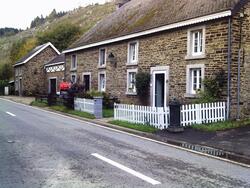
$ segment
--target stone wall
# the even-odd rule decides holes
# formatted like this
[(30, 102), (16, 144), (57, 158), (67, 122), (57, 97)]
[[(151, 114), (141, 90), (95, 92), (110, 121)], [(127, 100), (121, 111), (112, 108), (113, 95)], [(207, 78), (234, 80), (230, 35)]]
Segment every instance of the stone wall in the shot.
[(46, 49), (41, 52), (25, 64), (23, 65), (17, 66), (22, 69), (22, 81), (23, 95), (29, 95), (42, 94), (47, 93), (47, 90), (45, 86), (46, 82), (46, 76), (44, 68), (44, 64), (46, 63), (58, 55), (51, 47), (47, 47)]
[[(72, 54), (66, 54), (66, 77), (69, 81), (71, 73), (77, 73), (79, 79), (82, 81), (82, 72), (91, 72), (92, 80), (92, 89), (98, 90), (98, 71), (106, 70), (107, 82), (106, 88), (107, 92), (115, 96), (118, 96), (121, 101), (125, 103), (140, 103), (137, 96), (132, 96), (126, 95), (127, 73), (127, 69), (138, 68), (138, 71), (149, 72), (151, 67), (160, 66), (170, 66), (169, 79), (169, 98), (176, 97), (184, 103), (192, 102), (193, 98), (185, 98), (186, 90), (186, 66), (190, 64), (205, 64), (205, 76), (208, 77), (214, 76), (217, 71), (221, 69), (227, 72), (227, 31), (228, 23), (226, 19), (210, 22), (205, 25), (197, 25), (200, 26), (205, 26), (206, 34), (206, 57), (201, 59), (186, 59), (187, 53), (187, 30), (197, 26), (188, 27), (177, 30), (174, 30), (158, 34), (136, 39), (139, 43), (139, 61), (138, 66), (127, 66), (127, 50), (129, 41), (125, 41), (110, 45), (104, 46), (107, 50), (107, 55), (113, 53), (117, 60), (117, 66), (115, 67), (109, 62), (107, 62), (106, 68), (102, 69), (98, 68), (99, 52), (99, 48), (94, 48), (76, 52), (78, 63), (78, 67), (76, 71), (70, 71), (71, 59)], [(226, 100), (226, 84), (223, 89), (223, 93), (222, 100)]]

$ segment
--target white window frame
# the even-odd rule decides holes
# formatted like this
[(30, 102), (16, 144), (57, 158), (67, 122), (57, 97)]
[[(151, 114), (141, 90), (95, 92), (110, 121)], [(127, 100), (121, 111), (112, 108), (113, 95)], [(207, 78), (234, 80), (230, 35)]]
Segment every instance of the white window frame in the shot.
[[(198, 26), (200, 27), (195, 27), (188, 30), (187, 35), (187, 54), (186, 59), (194, 59), (205, 58), (206, 40), (206, 30), (205, 26)], [(198, 32), (201, 31), (202, 33), (202, 44), (198, 40), (198, 46), (202, 45), (202, 49), (202, 51), (194, 52), (194, 45), (195, 41), (194, 36), (196, 32)]]
[[(192, 82), (193, 80), (191, 72), (192, 69), (201, 69), (201, 80), (203, 81), (205, 77), (205, 65), (203, 64), (193, 64), (191, 65), (187, 65), (186, 74), (186, 97), (195, 97), (197, 94), (195, 90), (193, 88), (193, 84)], [(201, 90), (204, 90), (204, 86), (202, 82), (201, 85)], [(198, 82), (197, 84), (199, 84)]]
[[(75, 73), (73, 74), (71, 74), (71, 81), (73, 84), (77, 83), (77, 74)], [(75, 82), (72, 81), (72, 76), (75, 76)]]
[(50, 77), (48, 78), (49, 84), (48, 83), (49, 87), (48, 85), (49, 89), (48, 87), (48, 93), (51, 93), (51, 81), (52, 79), (56, 79), (56, 94), (58, 91), (58, 78), (56, 77)]
[[(76, 54), (72, 54), (74, 55), (71, 55), (71, 70), (77, 70), (77, 63), (78, 59)], [(75, 67), (73, 67), (73, 56), (75, 56)]]
[(135, 87), (135, 91), (131, 91), (129, 90), (130, 80), (130, 76), (129, 78), (130, 74), (131, 73), (135, 73), (136, 75), (138, 71), (137, 67), (136, 69), (128, 69), (127, 72), (127, 85), (126, 94), (129, 95), (137, 95), (136, 85)]
[[(107, 67), (106, 66), (107, 56), (107, 48), (100, 48), (99, 51), (99, 60), (98, 67), (103, 68)], [(103, 50), (105, 50), (104, 57), (104, 64), (101, 65), (101, 54)]]
[[(106, 72), (104, 71), (102, 71), (98, 73), (98, 91), (101, 92), (106, 92), (106, 85), (107, 81)], [(104, 89), (100, 88), (102, 87), (101, 84), (101, 77), (102, 73), (104, 75), (104, 79), (105, 81), (104, 85)]]
[[(128, 43), (128, 48), (127, 52), (128, 50), (127, 57), (127, 65), (136, 65), (138, 64), (139, 52), (139, 41), (132, 41)], [(131, 48), (130, 48), (132, 44), (133, 44), (137, 45), (135, 47), (135, 60), (131, 60)]]
[(83, 73), (82, 74), (82, 84), (84, 80), (84, 76), (89, 76), (90, 78), (90, 86), (89, 86), (91, 91), (92, 87), (92, 83), (91, 85), (92, 79), (91, 72), (85, 72)]

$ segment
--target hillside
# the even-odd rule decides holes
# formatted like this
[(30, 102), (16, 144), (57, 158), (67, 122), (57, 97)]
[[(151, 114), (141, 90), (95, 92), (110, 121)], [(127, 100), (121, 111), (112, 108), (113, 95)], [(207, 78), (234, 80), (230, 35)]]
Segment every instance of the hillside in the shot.
[(64, 16), (54, 20), (50, 22), (47, 22), (42, 25), (41, 26), (30, 29), (28, 29), (17, 34), (12, 36), (6, 37), (0, 37), (0, 65), (4, 63), (11, 63), (10, 56), (10, 52), (13, 44), (17, 41), (21, 39), (36, 37), (39, 33), (46, 32), (52, 29), (61, 24), (65, 23), (69, 23), (74, 24), (78, 26), (80, 26), (81, 31), (81, 34), (83, 34), (96, 24), (99, 21), (114, 11), (115, 11), (115, 7), (114, 3), (110, 2), (103, 5), (96, 4), (94, 5), (90, 5), (86, 7), (81, 7), (74, 10), (70, 11), (65, 15)]

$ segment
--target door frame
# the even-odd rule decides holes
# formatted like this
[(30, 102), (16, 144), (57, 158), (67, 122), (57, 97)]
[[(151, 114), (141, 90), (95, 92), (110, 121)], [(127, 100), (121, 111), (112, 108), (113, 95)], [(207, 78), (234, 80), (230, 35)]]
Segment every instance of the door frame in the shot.
[(155, 88), (156, 90), (155, 80), (156, 74), (164, 74), (165, 76), (164, 84), (165, 82), (164, 89), (164, 107), (166, 107), (169, 101), (168, 102), (169, 98), (169, 66), (158, 66), (156, 67), (151, 67), (151, 85), (150, 83), (151, 90), (151, 106), (155, 107)]
[(49, 77), (48, 80), (49, 81), (48, 94), (51, 93), (51, 80), (54, 79), (56, 80), (56, 94), (58, 90), (58, 88), (57, 77)]
[(90, 77), (89, 80), (90, 83), (89, 84), (90, 91), (91, 91), (92, 87), (91, 81), (92, 82), (91, 72), (83, 72), (82, 75), (82, 84), (84, 81), (84, 76), (89, 76)]

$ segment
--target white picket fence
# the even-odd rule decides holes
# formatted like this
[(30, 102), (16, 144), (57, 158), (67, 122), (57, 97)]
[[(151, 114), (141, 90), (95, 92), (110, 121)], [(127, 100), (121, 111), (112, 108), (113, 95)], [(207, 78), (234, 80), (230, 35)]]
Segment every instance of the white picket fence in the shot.
[(183, 126), (187, 126), (195, 124), (200, 124), (216, 122), (221, 121), (225, 121), (226, 119), (226, 103), (224, 102), (218, 102), (214, 103), (195, 104), (189, 105), (182, 105), (181, 112), (181, 123)]
[[(159, 129), (164, 129), (168, 128), (169, 124), (169, 115), (170, 117), (169, 107), (160, 107), (140, 106), (136, 105), (118, 104), (114, 104), (114, 119), (116, 120), (127, 121), (132, 123), (143, 124), (148, 124), (153, 126)], [(187, 126), (195, 124), (212, 123), (212, 122), (225, 121), (226, 119), (226, 106), (225, 102), (219, 102), (215, 103), (198, 104), (188, 105), (182, 105), (181, 110), (181, 126)]]
[(147, 106), (130, 105), (124, 104), (115, 104), (114, 107), (114, 119), (117, 120), (125, 121), (133, 123), (142, 124), (146, 124), (154, 126), (159, 129), (164, 129), (168, 127), (169, 121), (169, 109), (168, 107), (164, 108), (159, 108)]
[(75, 98), (74, 102), (74, 106), (75, 110), (79, 111), (86, 112), (93, 114), (94, 114), (94, 100), (81, 98)]

